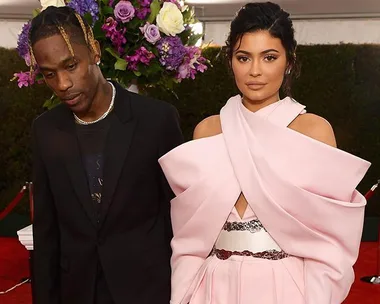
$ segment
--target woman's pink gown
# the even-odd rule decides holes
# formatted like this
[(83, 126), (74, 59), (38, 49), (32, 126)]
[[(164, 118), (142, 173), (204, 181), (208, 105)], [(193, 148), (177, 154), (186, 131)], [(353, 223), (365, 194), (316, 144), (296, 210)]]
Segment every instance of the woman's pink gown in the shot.
[[(314, 140), (286, 127), (298, 116), (305, 112), (305, 107), (289, 98), (284, 99), (253, 113), (249, 111), (242, 105), (240, 95), (231, 98), (221, 112), (222, 134), (185, 143), (163, 156), (159, 162), (176, 196), (172, 201), (172, 220), (174, 236), (172, 243), (172, 304), (340, 304), (347, 295), (354, 278), (352, 267), (357, 258), (363, 223), (365, 200), (355, 189), (369, 167), (370, 163), (352, 155)], [(233, 206), (242, 192), (248, 204), (242, 220)]]

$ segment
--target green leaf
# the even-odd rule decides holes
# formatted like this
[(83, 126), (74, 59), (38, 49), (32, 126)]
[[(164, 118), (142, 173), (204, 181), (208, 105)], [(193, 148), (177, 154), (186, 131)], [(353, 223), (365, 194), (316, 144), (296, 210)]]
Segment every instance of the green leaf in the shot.
[(113, 15), (114, 11), (114, 9), (113, 8), (109, 6), (106, 6), (102, 8), (102, 14), (105, 15)]
[(140, 34), (140, 30), (137, 31), (137, 33), (134, 31), (132, 30), (139, 28), (137, 27), (143, 26), (143, 25), (145, 22), (137, 18), (135, 18), (130, 21), (130, 22), (127, 23), (127, 28), (128, 32), (126, 33), (139, 36)]
[(32, 14), (33, 18), (37, 16), (41, 11), (40, 9), (34, 9), (32, 12)]
[(186, 45), (188, 44), (188, 41), (191, 35), (193, 35), (192, 30), (190, 27), (186, 29), (179, 34), (178, 35), (180, 38), (183, 44)]
[(146, 72), (147, 76), (156, 74), (157, 73), (163, 70), (163, 67), (157, 62), (152, 62), (148, 68)]
[(191, 36), (190, 37), (188, 41), (188, 45), (190, 46), (194, 46), (198, 41), (200, 39), (203, 37), (203, 34), (195, 34)]
[(36, 82), (39, 81), (44, 80), (44, 78), (42, 74), (40, 73), (39, 72), (36, 76)]
[(125, 71), (127, 67), (128, 64), (125, 59), (118, 58), (114, 66), (116, 70), (118, 70)]
[(114, 49), (110, 47), (109, 47), (104, 50), (111, 54), (114, 58), (119, 59), (121, 59)]
[(59, 104), (60, 104), (60, 101), (57, 96), (53, 95), (52, 97), (44, 102), (43, 107), (49, 109), (49, 110), (53, 108)]
[(151, 50), (153, 54), (157, 57), (159, 57), (159, 52), (157, 48), (154, 48)]
[(115, 70), (118, 70), (125, 71), (128, 64), (125, 59), (120, 58), (118, 54), (115, 51), (115, 50), (109, 47), (104, 50), (109, 53), (115, 58), (117, 59), (114, 65)]
[(105, 34), (102, 29), (101, 26), (102, 28), (102, 23), (100, 22), (95, 22), (95, 24), (93, 28), (94, 38), (97, 40), (101, 39), (105, 39)]
[(137, 77), (141, 76), (141, 72), (137, 71), (133, 71), (133, 72)]
[(91, 14), (92, 13), (87, 12), (83, 17), (90, 26), (92, 26), (93, 22), (93, 20)]
[(184, 12), (183, 13), (183, 19), (185, 24), (192, 24), (196, 22), (195, 17), (195, 13), (193, 8), (189, 8)]
[(104, 5), (108, 6), (109, 2), (109, 0), (102, 0), (102, 1)]
[(147, 22), (152, 23), (156, 18), (159, 12), (161, 7), (160, 4), (159, 0), (153, 0), (150, 6), (150, 8), (151, 12), (147, 20)]

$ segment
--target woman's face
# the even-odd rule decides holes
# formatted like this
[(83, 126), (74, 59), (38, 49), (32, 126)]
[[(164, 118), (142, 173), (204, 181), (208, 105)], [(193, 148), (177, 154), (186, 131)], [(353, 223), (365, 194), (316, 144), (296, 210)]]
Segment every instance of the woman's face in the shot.
[(268, 31), (264, 30), (251, 33), (247, 33), (242, 36), (241, 40), (238, 40), (233, 51), (231, 64), (237, 86), (242, 94), (244, 101), (255, 104), (262, 103), (269, 104), (279, 100), (279, 90), (282, 84), (287, 65), (286, 51), (283, 46), (280, 39), (272, 37)]

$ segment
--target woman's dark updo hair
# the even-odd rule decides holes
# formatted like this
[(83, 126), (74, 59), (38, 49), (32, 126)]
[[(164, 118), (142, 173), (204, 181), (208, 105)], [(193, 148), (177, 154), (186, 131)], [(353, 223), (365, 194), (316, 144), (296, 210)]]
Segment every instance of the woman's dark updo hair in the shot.
[(296, 63), (296, 54), (295, 54), (297, 43), (294, 37), (294, 30), (292, 21), (289, 17), (289, 13), (285, 12), (279, 5), (269, 2), (264, 3), (249, 3), (245, 5), (238, 11), (237, 15), (232, 22), (230, 28), (230, 32), (226, 42), (228, 58), (231, 62), (235, 46), (238, 44), (245, 33), (250, 33), (262, 30), (267, 30), (271, 36), (280, 39), (284, 48), (285, 47), (288, 64), (287, 70), (290, 69), (290, 74), (285, 74), (284, 81), (282, 87), (283, 90), (286, 95), (291, 96), (291, 79), (298, 76), (298, 66)]

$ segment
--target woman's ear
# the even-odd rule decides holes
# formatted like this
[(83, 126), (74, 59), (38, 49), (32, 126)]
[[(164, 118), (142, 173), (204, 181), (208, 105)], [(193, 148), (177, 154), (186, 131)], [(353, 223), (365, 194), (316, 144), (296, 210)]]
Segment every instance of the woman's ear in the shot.
[(293, 63), (289, 62), (288, 63), (285, 71), (285, 75), (290, 75), (293, 69)]

